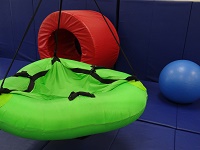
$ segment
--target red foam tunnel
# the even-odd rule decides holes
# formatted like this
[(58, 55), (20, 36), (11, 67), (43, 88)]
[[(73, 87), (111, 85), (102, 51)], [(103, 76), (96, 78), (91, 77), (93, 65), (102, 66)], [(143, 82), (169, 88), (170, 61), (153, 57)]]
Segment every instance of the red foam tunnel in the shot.
[[(116, 61), (119, 53), (119, 46), (116, 41), (117, 40), (119, 43), (119, 38), (114, 26), (106, 16), (106, 22), (100, 13), (94, 11), (88, 10), (65, 10), (61, 12), (60, 27), (58, 33), (58, 39), (57, 56), (63, 58), (71, 59), (84, 62), (90, 64), (99, 66), (103, 66), (108, 68), (112, 68)], [(59, 12), (53, 12), (45, 18), (40, 27), (38, 35), (38, 44), (39, 54), (41, 59), (46, 58), (53, 57), (54, 53), (55, 45), (55, 34), (58, 27), (58, 20)], [(113, 33), (116, 38), (113, 37)]]

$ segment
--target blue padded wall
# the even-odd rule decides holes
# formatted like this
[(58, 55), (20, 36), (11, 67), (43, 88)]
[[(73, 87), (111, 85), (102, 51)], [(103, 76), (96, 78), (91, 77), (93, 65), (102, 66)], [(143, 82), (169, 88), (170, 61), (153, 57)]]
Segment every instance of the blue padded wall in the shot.
[[(43, 20), (51, 13), (55, 11), (58, 11), (59, 9), (59, 1), (55, 1), (43, 0), (37, 14), (35, 18), (35, 27), (36, 33), (38, 33), (40, 26)], [(39, 2), (39, 0), (34, 0), (33, 2), (34, 10), (35, 10)]]
[[(14, 48), (12, 51), (13, 55), (14, 54), (20, 43), (27, 27), (31, 18), (33, 14), (32, 0), (25, 0), (27, 1), (21, 0), (10, 0), (11, 7), (10, 11), (11, 11), (12, 24), (13, 34), (14, 44)], [(20, 50), (17, 58), (21, 60), (25, 60), (32, 61), (36, 60), (37, 53), (36, 52), (35, 36), (34, 26), (34, 22), (33, 22), (24, 40)], [(21, 7), (24, 6), (26, 7)]]
[[(133, 66), (135, 73), (141, 78), (145, 78), (146, 74), (147, 57), (148, 47), (150, 36), (150, 32), (151, 28), (154, 3), (152, 2), (136, 1), (124, 0), (120, 2), (119, 23), (118, 31), (119, 33), (121, 46)], [(116, 66), (117, 71), (118, 70), (123, 71), (130, 73), (132, 73), (128, 65), (121, 52), (116, 65)]]
[(182, 58), (182, 56), (187, 30), (191, 5), (193, 3), (189, 2), (172, 2), (168, 1), (170, 2), (155, 2), (155, 8), (154, 10), (151, 31), (151, 35), (148, 53), (147, 68), (147, 72), (146, 76), (148, 80), (156, 81), (157, 83), (160, 72), (163, 68), (166, 65), (170, 62)]
[(1, 0), (0, 11), (0, 57), (8, 58), (12, 56), (12, 50), (14, 49), (13, 44), (13, 35), (12, 22), (10, 8), (10, 2), (7, 0), (3, 0), (2, 2)]
[(63, 3), (62, 9), (65, 10), (82, 10), (86, 9), (87, 5), (87, 0), (64, 0)]
[[(0, 57), (9, 58), (13, 58), (14, 55), (21, 41), (27, 27), (31, 17), (33, 14), (32, 0), (22, 1), (24, 0), (15, 1), (17, 0), (10, 0), (6, 1), (2, 1), (1, 3), (1, 7), (0, 11), (1, 16), (0, 33), (1, 31), (0, 39), (0, 43), (2, 43), (0, 48), (1, 50)], [(25, 38), (23, 43), (17, 56), (17, 59), (21, 60), (30, 61), (34, 61), (36, 58), (37, 54), (36, 50), (35, 37), (34, 23), (33, 22)]]
[[(118, 6), (117, 0), (107, 1), (109, 0), (96, 0), (97, 3), (100, 9), (104, 16), (105, 15), (116, 27), (117, 23), (117, 13), (116, 15), (117, 9), (117, 4)], [(94, 1), (95, 0), (87, 0), (87, 9), (97, 11), (99, 12), (99, 10), (97, 6)]]
[[(165, 65), (174, 60), (182, 58), (188, 23), (191, 6), (192, 2), (177, 2), (145, 1), (140, 1), (122, 0), (120, 4), (119, 29), (119, 35), (121, 40), (121, 44), (131, 63), (132, 64), (136, 74), (140, 79), (149, 80), (157, 82), (160, 72)], [(116, 66), (117, 69), (130, 73), (130, 70), (124, 60), (122, 54)]]
[(188, 31), (187, 35), (187, 39), (185, 45), (184, 54), (183, 58), (186, 59), (191, 60), (199, 64), (200, 66), (200, 58), (199, 54), (200, 48), (200, 19), (199, 13), (200, 15), (200, 3), (198, 2), (193, 2), (192, 7), (190, 19)]

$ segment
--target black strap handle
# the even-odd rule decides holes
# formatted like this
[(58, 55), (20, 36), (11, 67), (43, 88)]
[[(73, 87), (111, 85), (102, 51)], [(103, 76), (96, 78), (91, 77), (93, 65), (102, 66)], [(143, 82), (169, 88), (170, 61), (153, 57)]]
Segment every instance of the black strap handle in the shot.
[[(91, 70), (84, 69), (80, 68), (71, 68), (72, 71), (77, 73), (81, 73), (90, 75), (97, 80), (104, 84), (110, 84), (118, 80), (121, 80), (119, 79), (105, 79), (101, 77), (101, 76), (96, 73), (96, 69), (106, 69), (102, 67), (92, 66), (91, 65)], [(130, 76), (124, 79), (125, 80), (130, 81), (132, 80), (139, 81), (136, 76), (132, 75), (133, 76)]]
[(13, 91), (6, 88), (0, 88), (0, 95), (4, 93), (4, 94), (8, 94), (9, 93)]
[(70, 101), (74, 100), (77, 96), (82, 95), (80, 96), (85, 96), (93, 98), (95, 97), (95, 95), (88, 92), (82, 92), (84, 91), (77, 92), (73, 92), (75, 91), (71, 92), (68, 98)]
[(16, 77), (25, 77), (30, 78), (31, 76), (26, 72), (28, 71), (21, 71), (23, 72), (19, 72), (14, 75)]

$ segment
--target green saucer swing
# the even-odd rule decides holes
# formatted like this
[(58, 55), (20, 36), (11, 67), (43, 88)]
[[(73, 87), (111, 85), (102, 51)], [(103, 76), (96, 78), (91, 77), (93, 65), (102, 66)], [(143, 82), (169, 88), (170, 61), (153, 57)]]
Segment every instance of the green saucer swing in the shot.
[(147, 91), (140, 81), (128, 74), (100, 67), (93, 66), (80, 62), (54, 57), (40, 60), (26, 66), (18, 71), (16, 75), (5, 79), (4, 87), (0, 91), (0, 129), (10, 133), (21, 137), (39, 140), (53, 140), (70, 139), (114, 130), (125, 126), (131, 123), (140, 117), (145, 108), (147, 99)]

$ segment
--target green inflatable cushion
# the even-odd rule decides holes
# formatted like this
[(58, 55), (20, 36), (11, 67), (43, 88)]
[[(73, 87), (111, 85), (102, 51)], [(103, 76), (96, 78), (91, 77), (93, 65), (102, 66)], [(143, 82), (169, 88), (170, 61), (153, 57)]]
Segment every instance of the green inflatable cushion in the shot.
[(40, 60), (28, 65), (23, 68), (14, 76), (5, 79), (3, 88), (8, 90), (10, 92), (2, 92), (0, 96), (0, 129), (10, 133), (21, 137), (39, 140), (53, 140), (70, 139), (95, 134), (109, 131), (124, 127), (139, 118), (145, 109), (147, 98), (147, 93), (146, 89), (141, 82), (134, 79), (128, 79), (131, 75), (124, 73), (109, 69), (100, 68), (72, 60), (62, 59), (61, 58), (52, 63), (52, 58), (48, 58), (46, 59)]

